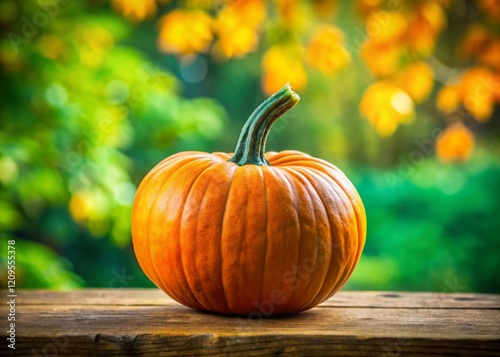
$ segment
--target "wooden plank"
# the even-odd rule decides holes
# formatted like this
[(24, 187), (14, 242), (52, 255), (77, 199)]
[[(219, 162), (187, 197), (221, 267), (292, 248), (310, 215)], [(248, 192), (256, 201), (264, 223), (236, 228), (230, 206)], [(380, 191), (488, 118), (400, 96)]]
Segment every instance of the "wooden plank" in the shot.
[[(166, 297), (162, 292), (152, 289), (95, 289), (71, 292), (21, 291), (19, 297), (16, 345), (16, 355), (53, 356), (191, 356), (195, 355), (208, 356), (228, 355), (235, 356), (404, 356), (500, 356), (500, 313), (498, 295), (365, 292), (341, 292), (320, 307), (295, 315), (269, 319), (252, 319), (203, 313), (183, 307)], [(0, 313), (5, 316), (6, 308), (2, 305)], [(6, 355), (6, 349), (1, 348), (0, 355)]]
[[(347, 291), (338, 293), (320, 306), (405, 308), (449, 308), (458, 309), (462, 308), (491, 309), (500, 309), (500, 295), (488, 294), (439, 293), (389, 292), (372, 292), (368, 291), (358, 292)], [(42, 290), (35, 290), (25, 291), (19, 294), (19, 303), (25, 305), (29, 304), (46, 305), (107, 305), (168, 306), (178, 304), (159, 289), (86, 289), (73, 291), (61, 292)]]
[[(44, 306), (31, 306), (22, 308), (21, 331), (28, 332), (30, 336), (46, 335), (48, 329), (55, 334), (67, 333), (68, 328), (84, 334), (98, 334), (104, 325), (106, 333), (115, 334), (132, 329), (139, 334), (160, 334), (174, 331), (181, 334), (234, 333), (254, 333), (257, 328), (259, 334), (266, 334), (278, 331), (290, 334), (299, 333), (312, 334), (351, 335), (367, 334), (371, 337), (403, 337), (408, 336), (424, 338), (440, 337), (457, 339), (462, 338), (487, 339), (500, 338), (500, 332), (493, 329), (493, 325), (500, 323), (500, 310), (476, 310), (422, 309), (330, 308), (314, 309), (296, 315), (267, 319), (235, 317), (200, 312), (180, 306), (171, 307), (123, 306), (112, 308), (100, 306), (53, 306), (49, 309)], [(29, 317), (32, 324), (24, 324), (23, 320)]]

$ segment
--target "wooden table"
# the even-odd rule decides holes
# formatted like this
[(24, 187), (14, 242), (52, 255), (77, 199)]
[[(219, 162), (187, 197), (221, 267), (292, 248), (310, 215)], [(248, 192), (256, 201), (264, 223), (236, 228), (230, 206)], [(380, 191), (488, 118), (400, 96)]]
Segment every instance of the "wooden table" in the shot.
[[(119, 356), (138, 355), (167, 356), (216, 356), (220, 355), (277, 356), (415, 356), (436, 355), (455, 356), (500, 356), (500, 295), (381, 292), (341, 292), (317, 308), (292, 316), (269, 319), (253, 319), (223, 316), (199, 312), (181, 306), (156, 289), (89, 289), (73, 292), (58, 292), (38, 290), (18, 292), (15, 356)], [(10, 354), (3, 337), (2, 355)], [(1, 314), (7, 317), (7, 309), (2, 305)]]

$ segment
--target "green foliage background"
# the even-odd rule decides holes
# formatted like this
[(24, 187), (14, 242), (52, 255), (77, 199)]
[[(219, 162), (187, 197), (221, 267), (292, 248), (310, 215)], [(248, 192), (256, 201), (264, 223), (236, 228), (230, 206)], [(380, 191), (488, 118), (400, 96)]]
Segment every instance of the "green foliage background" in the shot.
[[(156, 49), (154, 21), (134, 26), (112, 12), (107, 4), (99, 1), (63, 3), (44, 26), (33, 25), (34, 15), (43, 10), (36, 1), (15, 2), (11, 0), (0, 4), (2, 35), (0, 42), (1, 86), (0, 102), (0, 216), (2, 286), (6, 281), (7, 239), (16, 239), (18, 288), (137, 287), (152, 286), (137, 265), (130, 241), (130, 211), (134, 193), (143, 176), (159, 161), (172, 154), (182, 150), (232, 151), (244, 120), (263, 99), (260, 88), (260, 51), (239, 60), (219, 62), (209, 57), (200, 57), (190, 64), (182, 64), (173, 57), (160, 54)], [(346, 288), (355, 289), (500, 292), (498, 281), (500, 240), (500, 175), (498, 111), (490, 123), (480, 127), (471, 120), (478, 139), (473, 157), (465, 164), (441, 164), (432, 155), (433, 140), (446, 123), (437, 113), (431, 101), (418, 107), (418, 119), (410, 126), (401, 127), (393, 137), (382, 140), (358, 112), (359, 97), (372, 79), (354, 49), (352, 66), (332, 79), (312, 72), (308, 89), (301, 94), (302, 102), (275, 125), (268, 142), (268, 150), (296, 149), (327, 160), (337, 165), (352, 179), (365, 203), (368, 217), (368, 236), (364, 255)], [(91, 218), (80, 222), (74, 220), (69, 211), (71, 196), (83, 191), (93, 198)], [(347, 34), (352, 36), (361, 25), (351, 11), (340, 17)]]

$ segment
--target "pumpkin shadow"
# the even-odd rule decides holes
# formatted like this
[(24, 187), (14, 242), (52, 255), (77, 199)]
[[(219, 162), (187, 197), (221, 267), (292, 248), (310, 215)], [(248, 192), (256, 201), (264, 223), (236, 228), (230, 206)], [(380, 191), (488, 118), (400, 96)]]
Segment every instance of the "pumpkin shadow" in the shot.
[(231, 321), (236, 320), (242, 320), (251, 322), (266, 321), (277, 321), (297, 319), (304, 320), (316, 316), (316, 312), (312, 309), (296, 313), (277, 314), (273, 314), (266, 316), (260, 313), (256, 312), (248, 314), (226, 314), (215, 312), (186, 308), (186, 310), (200, 315), (206, 317), (212, 316), (229, 320)]
[[(323, 309), (313, 309), (293, 314), (285, 314), (259, 318), (251, 318), (247, 315), (227, 315), (223, 314), (197, 310), (182, 306), (157, 306), (143, 309), (142, 309), (141, 319), (142, 327), (149, 331), (156, 330), (165, 333), (170, 333), (174, 332), (183, 334), (188, 333), (194, 334), (209, 335), (220, 332), (236, 334), (262, 332), (271, 333), (274, 331), (294, 331), (299, 332), (304, 330), (304, 326), (308, 326), (323, 319)], [(137, 323), (137, 319), (129, 322), (126, 322), (127, 326)]]
[(225, 331), (232, 333), (261, 332), (265, 331), (270, 332), (278, 330), (282, 331), (289, 330), (300, 331), (307, 325), (320, 318), (321, 311), (306, 311), (298, 313), (274, 315), (267, 317), (256, 318), (256, 317), (251, 318), (247, 315), (229, 315), (204, 311), (193, 310), (190, 314), (194, 320), (210, 321), (213, 327), (220, 327)]

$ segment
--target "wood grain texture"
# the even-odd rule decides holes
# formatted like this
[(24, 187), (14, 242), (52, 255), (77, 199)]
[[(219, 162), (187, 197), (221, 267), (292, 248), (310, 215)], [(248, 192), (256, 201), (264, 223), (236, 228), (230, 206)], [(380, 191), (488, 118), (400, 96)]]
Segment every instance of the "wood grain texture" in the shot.
[[(19, 292), (16, 346), (17, 356), (202, 356), (232, 355), (237, 356), (405, 356), (500, 356), (500, 296), (483, 294), (450, 294), (386, 292), (341, 292), (316, 308), (296, 315), (270, 319), (231, 317), (198, 312), (181, 306), (156, 289), (89, 289), (75, 292), (25, 291)], [(9, 355), (5, 345), (0, 350), (0, 355)], [(6, 317), (7, 309), (2, 305), (1, 314)]]
[[(500, 295), (484, 294), (440, 293), (425, 293), (390, 292), (374, 292), (366, 291), (360, 292), (344, 291), (335, 295), (319, 306), (356, 307), (422, 308), (483, 309), (500, 309)], [(158, 289), (86, 289), (83, 291), (79, 290), (75, 291), (61, 292), (46, 290), (30, 290), (19, 296), (19, 303), (26, 305), (131, 305), (161, 306), (180, 305)]]

